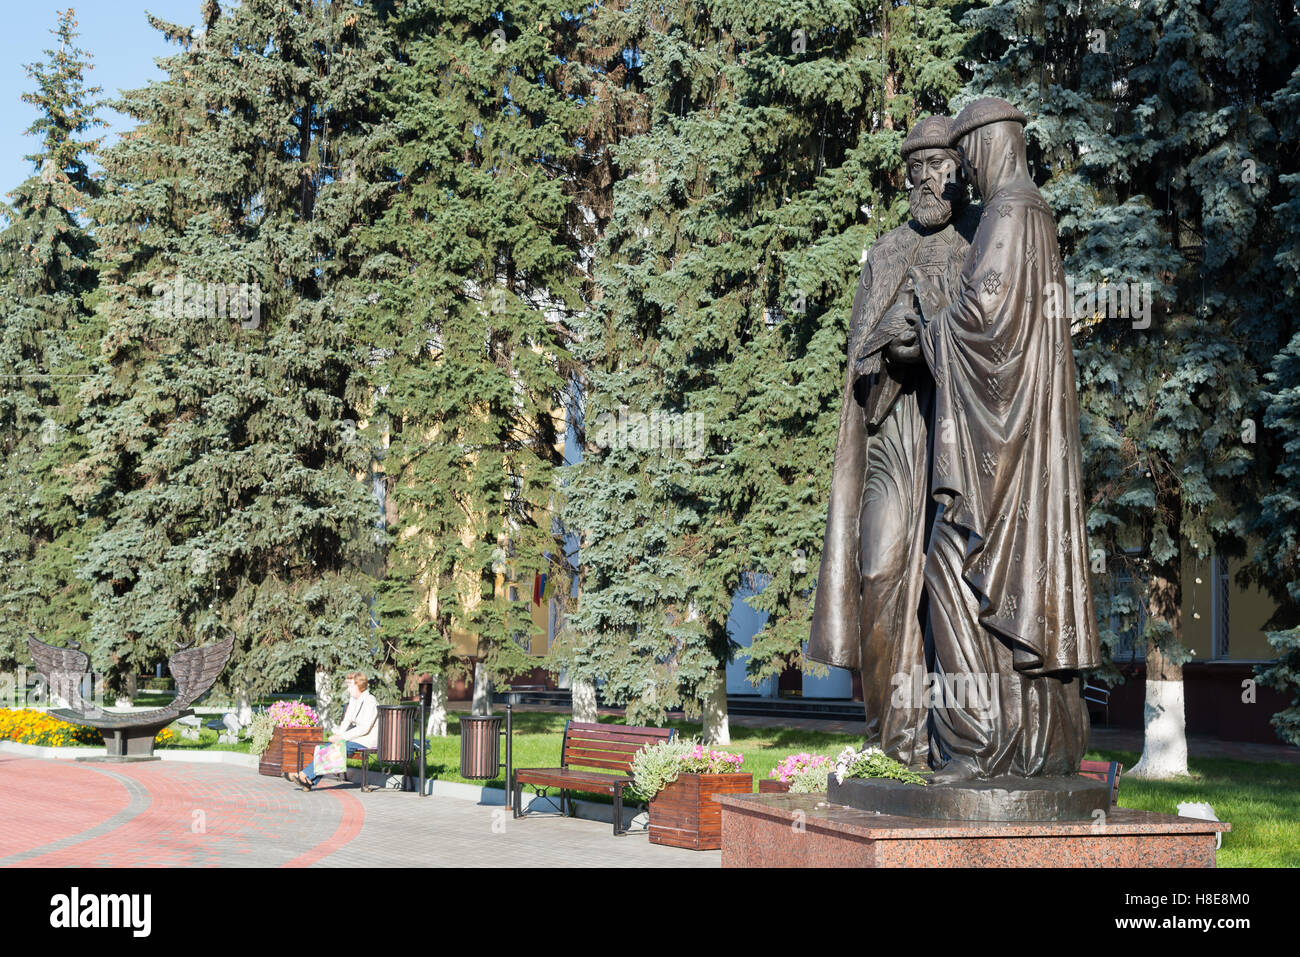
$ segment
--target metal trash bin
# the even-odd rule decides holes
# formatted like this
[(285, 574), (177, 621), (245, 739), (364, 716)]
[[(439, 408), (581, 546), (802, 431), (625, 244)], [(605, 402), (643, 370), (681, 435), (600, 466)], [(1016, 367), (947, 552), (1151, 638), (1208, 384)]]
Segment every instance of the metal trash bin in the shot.
[(379, 735), (377, 751), (378, 761), (382, 764), (410, 764), (414, 755), (413, 740), (417, 706), (409, 703), (409, 705), (382, 705), (378, 707), (379, 715)]
[(503, 717), (498, 715), (483, 716), (461, 716), (459, 720), (461, 736), (461, 758), (460, 773), (462, 777), (472, 780), (479, 779), (484, 780), (494, 778), (500, 771), (500, 734)]

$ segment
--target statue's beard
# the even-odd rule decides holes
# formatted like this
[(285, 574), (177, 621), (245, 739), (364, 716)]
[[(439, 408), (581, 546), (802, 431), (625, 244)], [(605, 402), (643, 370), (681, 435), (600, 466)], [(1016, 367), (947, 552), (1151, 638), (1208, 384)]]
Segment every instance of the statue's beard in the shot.
[(922, 227), (933, 228), (945, 225), (951, 220), (953, 209), (952, 203), (931, 193), (923, 184), (913, 187), (909, 195), (910, 214)]

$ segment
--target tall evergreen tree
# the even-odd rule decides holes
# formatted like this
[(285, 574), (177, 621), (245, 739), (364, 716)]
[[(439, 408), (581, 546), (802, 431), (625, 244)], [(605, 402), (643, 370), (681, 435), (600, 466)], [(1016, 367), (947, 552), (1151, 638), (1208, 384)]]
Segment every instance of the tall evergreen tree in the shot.
[(691, 241), (682, 231), (681, 206), (701, 199), (706, 191), (688, 145), (676, 137), (676, 125), (694, 110), (714, 111), (725, 87), (720, 68), (736, 54), (733, 40), (714, 29), (700, 5), (632, 3), (622, 9), (601, 10), (603, 32), (620, 39), (631, 75), (628, 82), (643, 96), (647, 130), (613, 148), (618, 171), (613, 212), (597, 256), (598, 297), (592, 308), (575, 322), (578, 354), (585, 366), (585, 459), (568, 482), (564, 522), (581, 536), (582, 590), (564, 659), (575, 679), (601, 682), (606, 701), (626, 705), (628, 723), (661, 722), (667, 709), (696, 706), (726, 642), (711, 641), (693, 610), (690, 578), (697, 569), (682, 559), (682, 546), (699, 521), (684, 495), (697, 462), (687, 458), (686, 449), (650, 437), (649, 418), (690, 415), (668, 380), (671, 373), (656, 362), (667, 335), (667, 314), (676, 304), (665, 298), (664, 273)]
[[(1270, 437), (1277, 478), (1276, 484), (1262, 500), (1256, 529), (1262, 543), (1258, 556), (1259, 582), (1277, 599), (1280, 609), (1272, 621), (1268, 638), (1278, 657), (1275, 664), (1259, 669), (1260, 682), (1291, 695), (1291, 704), (1271, 719), (1281, 739), (1300, 746), (1300, 537), (1300, 400), (1300, 323), (1295, 310), (1300, 300), (1300, 156), (1295, 145), (1300, 142), (1300, 16), (1294, 12), (1289, 20), (1284, 19), (1286, 45), (1279, 61), (1292, 70), (1284, 85), (1276, 87), (1266, 105), (1266, 115), (1277, 132), (1275, 151), (1269, 162), (1274, 189), (1270, 191), (1271, 208), (1266, 214), (1275, 220), (1277, 241), (1273, 253), (1280, 280), (1273, 316), (1278, 327), (1291, 337), (1275, 358), (1269, 374), (1263, 423)], [(1279, 8), (1280, 17), (1286, 18), (1285, 8)]]
[[(1033, 169), (1056, 215), (1067, 272), (1075, 281), (1076, 344), (1095, 568), (1129, 572), (1136, 588), (1116, 590), (1109, 575), (1095, 582), (1104, 641), (1114, 651), (1137, 621), (1145, 618), (1148, 724), (1143, 759), (1134, 772), (1155, 775), (1187, 773), (1181, 669), (1190, 652), (1182, 643), (1183, 565), (1206, 560), (1210, 552), (1240, 553), (1250, 510), (1267, 477), (1255, 464), (1252, 423), (1260, 419), (1262, 375), (1284, 334), (1278, 327), (1277, 267), (1272, 260), (1268, 192), (1275, 187), (1266, 161), (1278, 139), (1261, 108), (1289, 55), (1278, 28), (1279, 5), (1265, 2), (1208, 3), (1191, 0), (1091, 4), (1083, 10), (1018, 2), (995, 3), (970, 13), (966, 23), (979, 31), (972, 52), (977, 65), (962, 98), (999, 94), (1026, 110)], [(1155, 299), (1149, 316), (1140, 309), (1147, 288)], [(1122, 313), (1111, 295), (1122, 290), (1129, 305)]]
[[(766, 586), (750, 604), (769, 615), (750, 649), (749, 672), (755, 680), (794, 665), (811, 668), (802, 658), (812, 604), (811, 588), (820, 563), (845, 362), (845, 336), (862, 256), (878, 237), (909, 218), (899, 150), (902, 138), (918, 117), (942, 112), (962, 81), (956, 65), (967, 34), (952, 27), (951, 3), (942, 0), (899, 7), (856, 4), (837, 10), (819, 5), (811, 8), (825, 18), (807, 23), (798, 7), (779, 21), (775, 41), (760, 56), (747, 54), (733, 119), (739, 130), (762, 128), (764, 146), (753, 181), (752, 212), (736, 202), (726, 216), (736, 224), (735, 239), (717, 247), (716, 258), (738, 243), (752, 244), (761, 262), (753, 297), (747, 304), (753, 336), (747, 348), (735, 349), (719, 370), (718, 420), (728, 422), (729, 472), (716, 488), (743, 545), (748, 567)], [(750, 294), (738, 285), (730, 295), (742, 300)]]
[(371, 401), (357, 375), (367, 357), (349, 337), (350, 279), (360, 270), (359, 232), (376, 214), (386, 190), (377, 141), (385, 134), (372, 102), (393, 71), (392, 36), (381, 8), (352, 0), (247, 1), (226, 10), (207, 0), (200, 34), (155, 20), (153, 25), (181, 44), (181, 52), (159, 61), (167, 79), (127, 95), (121, 108), (141, 123), (104, 157), (110, 188), (100, 208), (106, 259), (104, 370), (92, 388), (86, 483), (105, 503), (106, 524), (89, 549), (85, 571), (97, 601), (91, 633), (96, 657), (122, 672), (148, 665), (180, 645), (235, 634), (237, 652), (224, 680), (251, 695), (284, 687), (304, 667), (377, 667), (369, 605), (374, 589), (365, 567), (376, 553), (377, 508), (368, 479), (373, 457), (354, 429)]
[(374, 427), (388, 435), (384, 472), (393, 534), (378, 609), (387, 636), (405, 666), (446, 676), (465, 667), (455, 653), (456, 639), (476, 639), (476, 712), (488, 709), (490, 682), (533, 667), (531, 610), (536, 576), (561, 571), (561, 550), (551, 514), (564, 433), (563, 398), (570, 367), (564, 322), (581, 301), (580, 244), (574, 187), (583, 104), (566, 90), (566, 75), (580, 23), (559, 0), (511, 2), (413, 3), (404, 12), (405, 61), (395, 75), (388, 101), (394, 120), (394, 142), (384, 161), (400, 175), (400, 191), (366, 236), (376, 290), (355, 334), (377, 350), (368, 381), (376, 396)]
[(577, 667), (603, 680), (606, 698), (629, 704), (629, 720), (658, 720), (669, 707), (703, 708), (710, 740), (726, 738), (723, 667), (733, 651), (726, 627), (734, 593), (748, 575), (767, 582), (752, 604), (769, 615), (752, 648), (751, 674), (758, 678), (800, 661), (825, 516), (851, 294), (863, 247), (900, 222), (906, 205), (896, 147), (913, 117), (940, 107), (960, 83), (953, 65), (959, 43), (942, 2), (901, 10), (867, 3), (796, 4), (783, 8), (714, 4), (637, 5), (612, 15), (637, 63), (649, 110), (649, 129), (617, 147), (621, 178), (599, 268), (602, 299), (581, 326), (582, 356), (589, 365), (588, 444), (599, 449), (579, 471), (569, 498), (569, 523), (583, 531), (583, 593), (574, 624)]
[(30, 632), (57, 644), (84, 636), (90, 613), (89, 588), (76, 575), (76, 562), (93, 525), (73, 501), (67, 466), (85, 454), (78, 428), (80, 403), (77, 396), (97, 334), (89, 307), (97, 280), (86, 210), (98, 190), (84, 159), (100, 142), (84, 136), (103, 122), (96, 118), (98, 88), (85, 85), (91, 56), (76, 46), (76, 22), (72, 9), (59, 15), (54, 47), (45, 51), (46, 60), (25, 67), (36, 88), (22, 97), (39, 115), (26, 132), (39, 139), (39, 149), (29, 157), (35, 172), (12, 193), (6, 216), (10, 223), (0, 236), (0, 466), (0, 579), (4, 581), (3, 620), (0, 624), (0, 666), (26, 659), (25, 638)]

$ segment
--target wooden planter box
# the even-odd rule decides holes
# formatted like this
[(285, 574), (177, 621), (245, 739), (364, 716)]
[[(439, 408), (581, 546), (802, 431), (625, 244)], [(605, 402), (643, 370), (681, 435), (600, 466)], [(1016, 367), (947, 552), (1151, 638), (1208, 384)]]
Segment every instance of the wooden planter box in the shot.
[(714, 794), (747, 794), (753, 792), (753, 775), (749, 773), (729, 773), (707, 774), (683, 773), (649, 802), (649, 842), (698, 850), (715, 850), (721, 848), (721, 806), (712, 799)]
[(760, 779), (758, 786), (759, 793), (788, 793), (790, 790), (790, 785), (777, 779)]
[[(279, 777), (283, 771), (294, 772), (303, 769), (296, 761), (296, 742), (300, 740), (322, 738), (323, 729), (317, 726), (304, 727), (277, 727), (273, 729), (273, 736), (267, 749), (260, 758), (258, 768), (259, 774)], [(304, 748), (303, 761), (310, 764), (312, 751)]]

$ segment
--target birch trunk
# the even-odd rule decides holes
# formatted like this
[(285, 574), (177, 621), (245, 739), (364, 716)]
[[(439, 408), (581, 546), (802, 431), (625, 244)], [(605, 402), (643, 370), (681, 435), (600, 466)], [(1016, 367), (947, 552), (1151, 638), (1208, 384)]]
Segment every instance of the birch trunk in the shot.
[(725, 668), (719, 668), (714, 674), (703, 702), (703, 742), (709, 745), (730, 745), (729, 722), (727, 706)]
[(241, 727), (245, 727), (251, 723), (253, 714), (251, 698), (247, 685), (241, 685), (235, 691), (235, 703), (236, 715)]
[(476, 661), (474, 667), (472, 709), (472, 715), (492, 715), (492, 686), (481, 661)]
[(578, 722), (595, 723), (598, 719), (596, 696), (596, 689), (594, 683), (581, 679), (574, 679), (571, 687), (573, 720)]
[[(1141, 778), (1165, 778), (1188, 775), (1182, 664), (1173, 663), (1166, 649), (1151, 642), (1147, 642), (1144, 714), (1144, 744), (1141, 759), (1128, 774)], [(1151, 617), (1168, 622), (1175, 640), (1181, 635), (1181, 600), (1180, 571), (1176, 566), (1153, 570), (1148, 601), (1148, 611)]]
[(443, 672), (432, 676), (431, 704), (426, 727), (426, 735), (430, 737), (447, 737), (447, 710), (449, 687), (447, 675)]
[(334, 723), (331, 713), (334, 697), (332, 690), (329, 672), (323, 667), (318, 665), (315, 672), (316, 712), (320, 719), (322, 728), (327, 736), (334, 731)]

